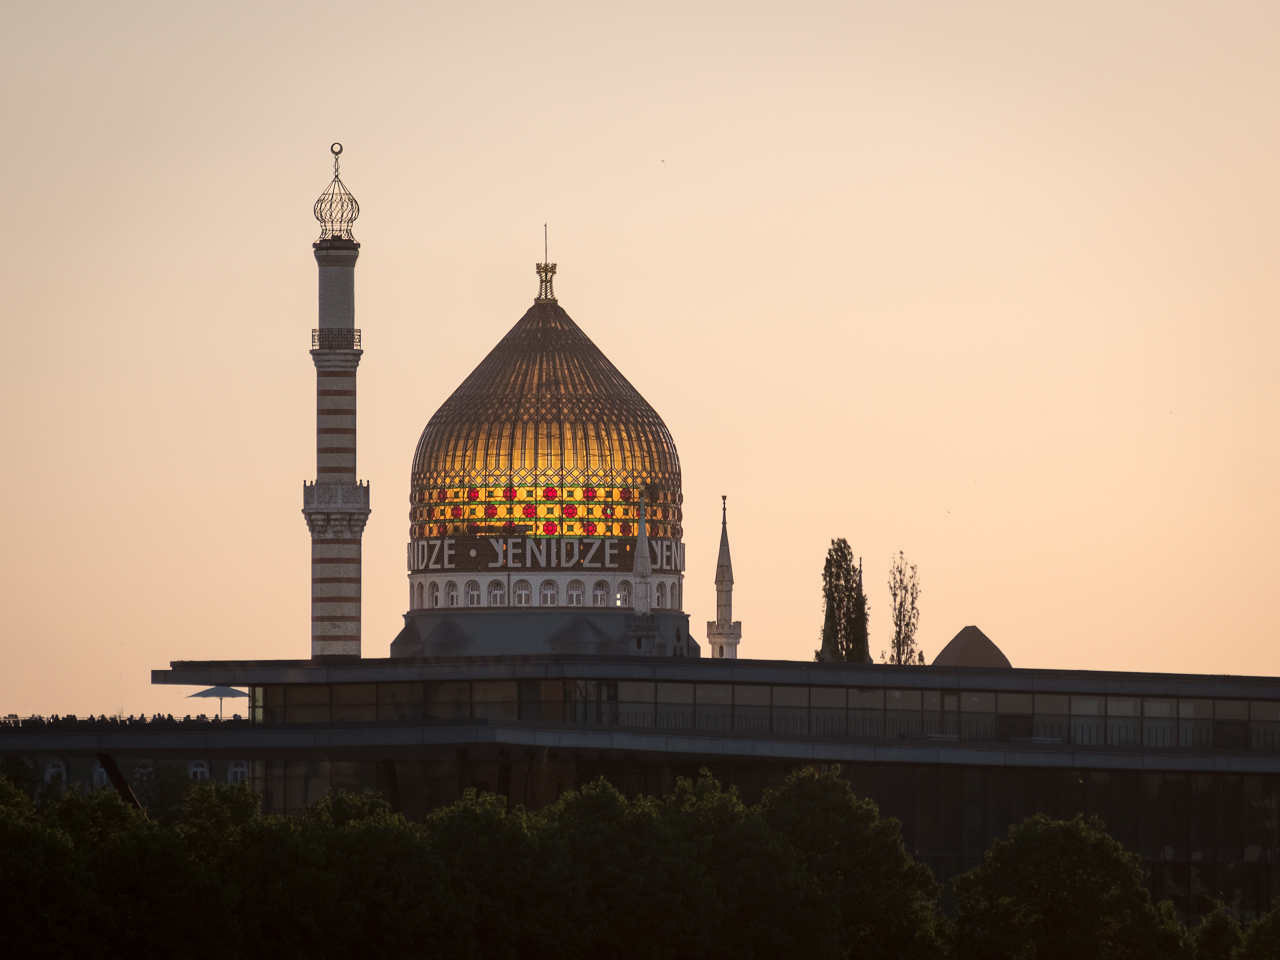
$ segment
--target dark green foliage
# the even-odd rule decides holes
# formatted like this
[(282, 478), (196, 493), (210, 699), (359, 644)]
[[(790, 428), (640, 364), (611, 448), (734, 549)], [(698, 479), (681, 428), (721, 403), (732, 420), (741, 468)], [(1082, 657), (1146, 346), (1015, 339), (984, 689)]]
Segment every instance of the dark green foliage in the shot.
[(1033, 957), (1037, 960), (1146, 960), (1173, 960), (1191, 957), (1191, 946), (1169, 903), (1155, 908), (1144, 885), (1139, 859), (1109, 836), (1097, 818), (1055, 821), (1039, 814), (1010, 829), (1008, 840), (996, 842), (980, 866), (954, 881), (957, 903), (955, 955), (962, 960), (996, 960)]
[(780, 791), (767, 793), (762, 806), (766, 822), (798, 851), (810, 876), (833, 897), (837, 907), (841, 955), (863, 958), (920, 958), (941, 956), (938, 932), (940, 923), (935, 904), (939, 888), (929, 868), (911, 859), (902, 841), (897, 820), (880, 820), (874, 802), (856, 797), (846, 782), (832, 776), (819, 776), (811, 770), (793, 771)]
[(1244, 938), (1243, 944), (1234, 960), (1280, 960), (1280, 898), (1277, 898), (1266, 915), (1250, 924)]
[[(0, 777), (0, 938), (6, 957), (73, 956), (298, 960), (333, 957), (562, 958), (751, 960), (755, 958), (957, 960), (1280, 960), (1280, 906), (1242, 932), (1221, 904), (1190, 934), (1177, 922), (1170, 903), (1151, 904), (1138, 863), (1093, 820), (1053, 821), (1039, 815), (1012, 829), (977, 868), (955, 881), (958, 915), (952, 924), (936, 913), (937, 884), (929, 870), (906, 853), (896, 820), (881, 820), (873, 803), (857, 798), (839, 776), (798, 769), (753, 808), (703, 770), (697, 781), (679, 780), (671, 796), (629, 800), (602, 779), (539, 811), (509, 810), (501, 798), (471, 791), (421, 824), (409, 823), (373, 793), (330, 792), (298, 817), (262, 816), (258, 797), (244, 786), (190, 785), (172, 826), (146, 818), (109, 791), (32, 794)], [(171, 803), (167, 787), (150, 795), (158, 809)]]
[(92, 900), (75, 861), (75, 852), (69, 836), (40, 823), (35, 806), (25, 792), (0, 776), (0, 943), (10, 955), (36, 958), (45, 957), (55, 958), (71, 955), (75, 945), (83, 942), (85, 912)]
[(1213, 911), (1201, 918), (1200, 925), (1193, 930), (1194, 955), (1196, 960), (1232, 960), (1235, 950), (1242, 945), (1243, 937), (1239, 923), (1229, 913), (1222, 902), (1216, 902)]
[(708, 958), (794, 957), (817, 958), (839, 956), (833, 902), (806, 873), (798, 853), (781, 834), (771, 830), (758, 809), (744, 807), (734, 790), (724, 791), (705, 768), (696, 784), (679, 779), (675, 792), (662, 804), (661, 815), (671, 826), (677, 844), (692, 845), (708, 876), (708, 894), (715, 902), (689, 921), (706, 923), (701, 933), (707, 944), (695, 954)]
[(459, 931), (470, 955), (498, 958), (514, 958), (552, 954), (562, 949), (571, 957), (586, 934), (578, 928), (590, 923), (578, 903), (587, 890), (570, 863), (540, 831), (538, 822), (522, 810), (507, 812), (505, 802), (495, 795), (467, 790), (462, 800), (429, 816), (425, 831), (431, 852), (442, 863), (449, 887), (448, 893), (459, 915)]
[(184, 799), (192, 784), (183, 763), (163, 760), (147, 771), (136, 771), (131, 785), (136, 797), (151, 820), (165, 826), (174, 826), (182, 816)]
[(29, 765), (23, 758), (16, 756), (6, 756), (0, 762), (0, 778), (6, 779), (10, 784), (21, 792), (32, 798), (36, 796), (39, 779), (34, 767)]
[(832, 541), (823, 569), (824, 623), (822, 633), (822, 648), (815, 654), (818, 660), (850, 662), (869, 662), (868, 610), (860, 563), (856, 563), (850, 546), (843, 537)]

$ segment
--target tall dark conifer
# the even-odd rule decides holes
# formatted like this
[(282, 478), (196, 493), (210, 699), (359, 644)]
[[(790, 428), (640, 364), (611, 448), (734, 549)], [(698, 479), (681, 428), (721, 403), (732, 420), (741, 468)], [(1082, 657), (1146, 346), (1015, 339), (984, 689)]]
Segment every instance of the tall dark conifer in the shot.
[(822, 648), (816, 652), (816, 659), (826, 661), (853, 662), (866, 662), (870, 660), (868, 645), (868, 612), (860, 564), (855, 565), (851, 548), (843, 537), (832, 541), (824, 566), (823, 577), (824, 621), (822, 635)]

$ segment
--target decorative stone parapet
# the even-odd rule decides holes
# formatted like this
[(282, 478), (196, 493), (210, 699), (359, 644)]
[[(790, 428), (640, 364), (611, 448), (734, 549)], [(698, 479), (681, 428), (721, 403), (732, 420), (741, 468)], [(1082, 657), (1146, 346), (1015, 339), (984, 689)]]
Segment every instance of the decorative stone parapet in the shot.
[(304, 482), (304, 505), (302, 510), (312, 536), (328, 538), (361, 538), (370, 511), (370, 493), (368, 481), (354, 484), (327, 482)]

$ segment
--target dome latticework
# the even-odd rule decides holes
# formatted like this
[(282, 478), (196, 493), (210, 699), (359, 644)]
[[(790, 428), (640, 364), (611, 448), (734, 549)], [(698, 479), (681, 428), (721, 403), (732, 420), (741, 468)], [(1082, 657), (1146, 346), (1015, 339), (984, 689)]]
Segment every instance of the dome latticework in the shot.
[(680, 538), (681, 477), (677, 452), (668, 429), (655, 411), (554, 300), (538, 300), (436, 412), (422, 434), (414, 458), (411, 500), (411, 538), (517, 532), (526, 536), (635, 536), (639, 498), (646, 497), (649, 536)]

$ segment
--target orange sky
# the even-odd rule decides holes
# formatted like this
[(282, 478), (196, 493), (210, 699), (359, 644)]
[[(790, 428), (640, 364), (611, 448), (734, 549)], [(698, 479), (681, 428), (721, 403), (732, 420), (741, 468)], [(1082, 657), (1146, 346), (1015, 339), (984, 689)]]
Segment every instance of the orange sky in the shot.
[(685, 471), (686, 607), (696, 627), (711, 616), (720, 493), (728, 493), (743, 656), (810, 659), (819, 640), (821, 563), (831, 536), (847, 536), (868, 570), (874, 652), (888, 645), (888, 558), (900, 548), (921, 568), (921, 643), (930, 658), (962, 626), (976, 622), (1018, 666), (1280, 674), (1277, 354), (1280, 350), (1280, 7), (1273, 3), (895, 3), (8, 5), (0, 21), (3, 331), (10, 359), (2, 390), (4, 538), (0, 713), (188, 712), (182, 692), (150, 687), (148, 671), (176, 659), (307, 657), (309, 548), (299, 488), (314, 473), (314, 373), (307, 349), (317, 307), (311, 204), (329, 179), (328, 142), (345, 142), (344, 179), (360, 201), (357, 318), (367, 349), (360, 370), (360, 475), (372, 483), (373, 513), (365, 535), (364, 653), (384, 657), (408, 601), (403, 565), (410, 458), (428, 416), (530, 305), (547, 221), (560, 302), (665, 418)]

